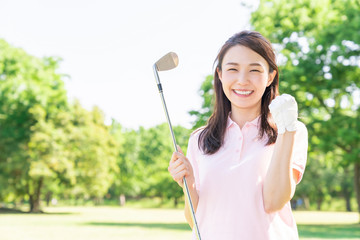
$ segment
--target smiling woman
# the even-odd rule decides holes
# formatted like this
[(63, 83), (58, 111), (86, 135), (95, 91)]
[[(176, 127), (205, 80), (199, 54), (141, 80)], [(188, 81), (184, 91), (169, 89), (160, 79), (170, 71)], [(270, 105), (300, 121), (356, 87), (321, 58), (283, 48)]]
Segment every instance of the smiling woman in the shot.
[[(274, 52), (269, 41), (257, 32), (243, 31), (230, 38), (222, 47), (216, 59), (216, 69), (214, 75), (215, 108), (206, 126), (197, 130), (190, 136), (187, 157), (175, 151), (169, 163), (169, 171), (176, 182), (183, 187), (182, 178), (185, 176), (188, 183), (202, 239), (215, 240), (225, 239), (230, 240), (245, 239), (268, 240), (299, 240), (296, 224), (290, 206), (290, 201), (295, 192), (296, 184), (300, 182), (305, 167), (307, 156), (307, 131), (305, 126), (297, 120), (297, 104), (294, 98), (286, 94), (278, 96), (279, 75)], [(187, 204), (185, 202), (185, 215), (190, 225), (193, 226)]]
[[(214, 77), (214, 87), (216, 99), (216, 106), (213, 115), (209, 120), (209, 123), (199, 137), (205, 139), (202, 143), (203, 149), (206, 153), (213, 153), (217, 151), (224, 139), (225, 126), (227, 121), (228, 116), (232, 111), (232, 117), (243, 116), (235, 120), (238, 120), (241, 128), (246, 121), (251, 121), (261, 114), (260, 120), (261, 122), (259, 134), (260, 138), (267, 134), (268, 139), (267, 144), (275, 143), (276, 133), (274, 127), (271, 127), (268, 119), (269, 111), (268, 106), (273, 98), (279, 94), (278, 89), (279, 79), (278, 68), (276, 64), (276, 59), (270, 43), (260, 35), (253, 34), (249, 34), (245, 31), (235, 35), (226, 42), (220, 51), (216, 59), (217, 65)], [(232, 80), (237, 87), (241, 86), (244, 88), (235, 90), (241, 90), (254, 91), (255, 94), (251, 93), (250, 101), (243, 101), (239, 98), (228, 98), (235, 94), (230, 94), (234, 90), (228, 90), (226, 83)], [(240, 99), (244, 105), (249, 107), (254, 106), (251, 110), (236, 114), (235, 111), (242, 111), (237, 104)], [(206, 136), (220, 136), (219, 141)], [(213, 134), (212, 128), (218, 133)], [(260, 87), (262, 80), (262, 85), (266, 85), (266, 89), (264, 86)], [(260, 89), (254, 89), (255, 85)], [(207, 149), (204, 148), (207, 143)], [(257, 104), (258, 109), (254, 104)], [(236, 100), (235, 102), (230, 100)]]

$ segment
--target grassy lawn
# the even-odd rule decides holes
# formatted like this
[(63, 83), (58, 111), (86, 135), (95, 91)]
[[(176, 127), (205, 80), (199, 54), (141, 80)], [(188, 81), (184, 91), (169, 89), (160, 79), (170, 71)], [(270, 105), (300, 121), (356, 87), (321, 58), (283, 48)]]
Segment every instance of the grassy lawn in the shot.
[(301, 239), (307, 240), (336, 239), (347, 240), (360, 239), (360, 224), (358, 224), (359, 219), (359, 215), (357, 213), (335, 212), (300, 212), (294, 212), (298, 227), (298, 228)]
[(0, 214), (0, 239), (3, 240), (105, 240), (138, 240), (142, 239), (157, 240), (165, 240), (172, 239), (176, 240), (185, 239), (190, 239), (190, 230), (184, 220), (183, 214), (181, 210), (163, 209), (149, 209), (131, 208), (109, 207), (61, 207), (57, 208), (45, 208), (46, 214)]
[[(142, 239), (153, 240), (179, 240), (190, 239), (191, 233), (190, 229), (185, 222), (182, 210), (175, 209), (131, 208), (109, 207), (58, 207), (54, 208), (46, 208), (46, 214), (32, 214), (12, 213), (0, 214), (0, 240), (59, 240), (120, 240), (124, 239), (129, 240), (138, 240)], [(360, 239), (360, 227), (357, 213), (325, 212), (295, 212), (295, 216), (297, 220), (301, 239), (306, 240), (343, 239), (341, 240), (350, 239), (348, 240)]]

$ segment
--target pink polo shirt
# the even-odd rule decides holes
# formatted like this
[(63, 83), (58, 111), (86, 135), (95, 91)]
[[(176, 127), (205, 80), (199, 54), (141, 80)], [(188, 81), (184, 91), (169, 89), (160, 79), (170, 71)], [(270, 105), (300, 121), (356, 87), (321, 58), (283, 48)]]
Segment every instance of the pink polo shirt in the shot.
[[(263, 202), (262, 187), (274, 149), (274, 144), (266, 146), (267, 139), (257, 139), (259, 127), (259, 117), (254, 120), (246, 123), (242, 129), (228, 117), (227, 126), (223, 145), (214, 155), (204, 155), (198, 147), (198, 138), (201, 131), (196, 131), (190, 136), (187, 156), (192, 165), (195, 177), (196, 188), (199, 195), (199, 199), (196, 216), (202, 240), (295, 240), (299, 239), (296, 225), (289, 202), (280, 211), (271, 214), (265, 213)], [(299, 183), (306, 165), (308, 140), (306, 126), (298, 121), (298, 129), (295, 135), (295, 141), (292, 158), (292, 165), (299, 173)], [(193, 232), (193, 239), (196, 239), (195, 232)]]

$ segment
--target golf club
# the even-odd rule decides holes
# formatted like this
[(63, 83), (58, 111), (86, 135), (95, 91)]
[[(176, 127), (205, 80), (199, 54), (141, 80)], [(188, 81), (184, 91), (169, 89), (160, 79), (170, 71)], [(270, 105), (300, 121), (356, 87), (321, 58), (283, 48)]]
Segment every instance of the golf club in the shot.
[[(158, 71), (164, 71), (173, 69), (173, 68), (177, 67), (178, 63), (178, 58), (177, 54), (173, 52), (169, 52), (161, 58), (153, 65), (153, 69), (160, 96), (162, 101), (163, 106), (172, 137), (173, 142), (175, 151), (178, 152), (175, 136), (173, 130), (168, 112), (164, 98), (162, 86), (159, 78)], [(190, 208), (193, 223), (194, 223), (196, 233), (197, 237), (198, 240), (201, 240), (200, 234), (197, 223), (194, 210), (187, 183), (185, 176), (183, 179), (184, 186), (186, 190), (185, 192), (186, 198), (188, 201)]]

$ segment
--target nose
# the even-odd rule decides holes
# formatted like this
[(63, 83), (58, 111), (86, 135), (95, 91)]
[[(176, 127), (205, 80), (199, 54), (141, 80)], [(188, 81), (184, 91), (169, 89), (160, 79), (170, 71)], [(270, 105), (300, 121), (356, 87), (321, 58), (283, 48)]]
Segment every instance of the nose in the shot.
[(245, 85), (248, 84), (249, 81), (247, 72), (242, 70), (243, 71), (239, 71), (236, 77), (237, 77), (237, 83), (241, 85)]

